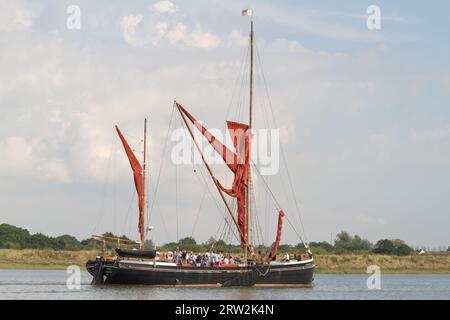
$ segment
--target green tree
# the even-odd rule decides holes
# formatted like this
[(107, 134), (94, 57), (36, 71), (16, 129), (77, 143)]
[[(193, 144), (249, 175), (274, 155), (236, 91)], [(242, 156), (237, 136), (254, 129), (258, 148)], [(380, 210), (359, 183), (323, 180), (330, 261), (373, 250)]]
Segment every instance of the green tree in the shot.
[(385, 240), (380, 240), (377, 242), (373, 251), (374, 253), (381, 254), (391, 255), (395, 254), (396, 250), (396, 249), (392, 241), (387, 239), (383, 239)]
[(63, 245), (63, 249), (66, 250), (80, 250), (82, 247), (81, 243), (75, 237), (68, 235), (63, 235), (56, 238), (57, 241), (62, 243)]
[(51, 248), (52, 246), (50, 239), (45, 235), (41, 233), (32, 234), (30, 238), (31, 248), (36, 249), (42, 249)]
[(413, 249), (407, 245), (403, 243), (396, 247), (396, 254), (400, 256), (404, 256), (411, 255), (413, 251)]
[[(319, 254), (332, 252), (334, 249), (332, 245), (329, 243), (324, 241), (322, 242), (311, 242), (310, 241), (309, 246), (313, 253)], [(299, 243), (296, 248), (299, 249), (304, 250), (304, 247), (302, 243)]]
[(30, 234), (28, 230), (16, 227), (12, 225), (6, 224), (0, 224), (0, 248), (11, 248), (20, 249), (28, 247), (30, 244)]
[(87, 250), (102, 250), (103, 246), (103, 243), (100, 241), (90, 238), (88, 239), (83, 240), (80, 242), (82, 249)]
[(179, 240), (178, 245), (180, 250), (194, 251), (198, 251), (198, 246), (195, 239), (192, 237), (186, 237)]
[(147, 239), (145, 242), (144, 247), (147, 250), (153, 250), (154, 248), (154, 243), (151, 239)]
[(372, 249), (373, 245), (368, 240), (364, 239), (363, 239), (357, 235), (355, 235), (351, 241), (347, 249), (351, 251), (369, 251)]
[(351, 235), (347, 232), (346, 231), (342, 231), (336, 235), (336, 237), (334, 247), (336, 251), (343, 251), (348, 250), (351, 244), (353, 239)]
[(216, 239), (214, 237), (210, 237), (204, 244), (208, 247), (212, 246), (212, 244), (213, 246), (215, 242), (216, 244)]

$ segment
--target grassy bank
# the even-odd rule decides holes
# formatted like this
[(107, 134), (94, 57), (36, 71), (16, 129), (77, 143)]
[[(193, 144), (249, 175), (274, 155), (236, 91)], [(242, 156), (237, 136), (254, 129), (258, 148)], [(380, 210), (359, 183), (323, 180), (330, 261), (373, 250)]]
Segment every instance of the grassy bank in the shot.
[(0, 269), (65, 269), (70, 265), (77, 265), (83, 268), (87, 260), (95, 258), (100, 253), (93, 251), (62, 251), (48, 250), (26, 249), (21, 250), (5, 249), (0, 249)]
[(438, 255), (404, 256), (368, 255), (363, 254), (359, 255), (344, 254), (342, 255), (316, 255), (317, 273), (332, 274), (351, 274), (366, 273), (368, 265), (376, 265), (380, 267), (382, 273), (387, 274), (450, 274), (450, 255)]
[[(371, 255), (360, 254), (360, 255), (343, 254), (341, 255), (316, 255), (317, 273), (326, 274), (360, 274), (366, 272), (367, 266), (372, 265), (379, 265), (383, 274), (450, 274), (450, 255), (397, 256)], [(22, 250), (0, 249), (0, 269), (64, 269), (70, 265), (78, 265), (83, 268), (87, 260), (94, 258), (100, 252), (92, 251), (70, 251), (36, 250), (26, 249)]]

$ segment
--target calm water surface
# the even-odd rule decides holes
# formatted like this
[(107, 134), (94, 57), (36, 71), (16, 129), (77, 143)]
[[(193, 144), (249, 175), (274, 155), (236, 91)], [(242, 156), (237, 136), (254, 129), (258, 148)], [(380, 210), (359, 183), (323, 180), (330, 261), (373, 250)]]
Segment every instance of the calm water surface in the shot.
[(66, 285), (67, 275), (65, 271), (51, 270), (0, 270), (0, 299), (206, 299), (222, 299), (226, 300), (237, 299), (445, 299), (450, 300), (450, 275), (384, 275), (381, 279), (381, 290), (368, 290), (366, 286), (367, 275), (315, 275), (315, 287), (311, 289), (291, 288), (264, 289), (260, 288), (210, 288), (206, 289), (178, 288), (152, 288), (141, 286), (94, 287), (90, 285), (91, 277), (86, 271), (81, 274), (82, 284), (80, 290), (69, 290)]

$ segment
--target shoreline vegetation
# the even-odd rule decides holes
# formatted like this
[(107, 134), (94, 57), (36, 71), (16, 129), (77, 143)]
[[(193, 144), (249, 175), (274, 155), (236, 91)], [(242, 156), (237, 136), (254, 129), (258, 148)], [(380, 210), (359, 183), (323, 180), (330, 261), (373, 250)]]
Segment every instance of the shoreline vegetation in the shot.
[[(383, 239), (373, 243), (356, 235), (352, 236), (347, 232), (343, 231), (336, 235), (333, 243), (325, 242), (310, 242), (309, 246), (316, 259), (316, 273), (323, 274), (359, 274), (366, 273), (367, 267), (371, 265), (379, 265), (383, 274), (450, 274), (450, 248), (444, 248), (434, 252), (426, 252), (421, 249), (409, 247), (404, 241), (397, 239)], [(85, 269), (85, 262), (99, 255), (114, 255), (114, 248), (118, 246), (116, 242), (99, 241), (91, 238), (80, 241), (75, 237), (68, 235), (64, 235), (57, 237), (50, 237), (41, 233), (31, 234), (28, 230), (7, 224), (0, 224), (0, 269), (65, 269), (71, 265), (78, 265), (81, 269)], [(203, 252), (220, 251), (226, 254), (241, 255), (241, 249), (239, 245), (228, 244), (223, 241), (212, 238), (202, 243), (197, 243), (193, 237), (187, 237), (175, 242), (167, 243), (157, 247), (158, 251), (163, 252), (179, 250), (185, 250), (195, 252)], [(279, 259), (287, 252), (292, 256), (303, 253), (305, 249), (304, 244), (300, 243), (296, 245), (282, 244), (278, 247), (278, 255)], [(259, 252), (266, 256), (270, 253), (273, 246), (255, 246), (255, 253)], [(149, 239), (145, 244), (145, 248), (154, 248), (153, 242)], [(103, 233), (103, 237), (118, 238), (112, 233)], [(128, 240), (125, 235), (121, 239)]]
[[(450, 255), (446, 254), (432, 254), (408, 256), (396, 256), (365, 254), (320, 254), (315, 256), (317, 267), (316, 274), (365, 274), (369, 265), (377, 265), (380, 267), (382, 274), (450, 274)], [(64, 270), (71, 265), (77, 265), (84, 271), (86, 260), (93, 259), (102, 252), (85, 250), (79, 251), (59, 251), (48, 249), (0, 249), (0, 269), (32, 269), (55, 270)]]

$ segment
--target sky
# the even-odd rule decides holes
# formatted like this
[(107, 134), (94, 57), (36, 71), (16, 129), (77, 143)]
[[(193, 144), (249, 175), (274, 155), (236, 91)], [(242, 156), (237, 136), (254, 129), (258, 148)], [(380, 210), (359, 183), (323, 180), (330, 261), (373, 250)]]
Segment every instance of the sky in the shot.
[[(175, 98), (210, 127), (223, 128), (225, 119), (245, 121), (244, 115), (232, 111), (240, 102), (238, 79), (248, 43), (249, 18), (240, 16), (241, 9), (251, 7), (254, 13), (255, 39), (258, 56), (255, 91), (255, 119), (263, 128), (266, 115), (263, 108), (270, 101), (276, 118), (271, 127), (278, 129), (288, 168), (277, 176), (267, 178), (295, 228), (301, 229), (295, 203), (286, 196), (287, 173), (297, 198), (307, 239), (311, 241), (330, 241), (341, 229), (374, 241), (385, 238), (402, 239), (414, 246), (448, 247), (450, 240), (450, 4), (443, 1), (377, 1), (381, 16), (381, 30), (368, 30), (366, 23), (369, 15), (366, 11), (373, 1), (322, 1), (318, 3), (303, 1), (105, 1), (51, 1), (1, 0), (0, 10), (0, 221), (50, 235), (71, 234), (81, 239), (107, 231), (137, 238), (137, 214), (131, 171), (113, 127), (118, 124), (134, 149), (142, 148), (143, 118), (149, 118), (150, 196), (152, 238), (159, 244), (191, 235), (200, 241), (219, 236), (224, 207), (216, 207), (217, 198), (199, 178), (202, 167), (170, 164), (170, 130), (181, 125), (179, 117), (171, 115)], [(265, 243), (271, 243), (275, 240), (277, 212), (262, 209), (259, 221)], [(67, 8), (73, 4), (80, 9), (80, 29), (69, 29)], [(281, 242), (298, 243), (296, 233), (287, 226)]]

